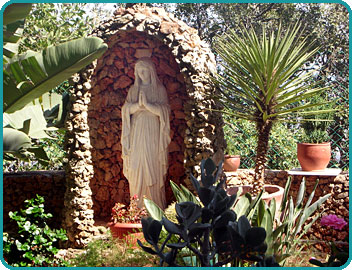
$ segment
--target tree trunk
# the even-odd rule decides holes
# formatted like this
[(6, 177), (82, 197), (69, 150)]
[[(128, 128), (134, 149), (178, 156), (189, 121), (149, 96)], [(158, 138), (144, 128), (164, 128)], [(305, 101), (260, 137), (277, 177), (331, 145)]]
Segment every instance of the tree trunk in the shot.
[(270, 133), (272, 127), (272, 123), (271, 121), (267, 121), (265, 122), (261, 122), (257, 123), (257, 130), (258, 134), (257, 149), (256, 161), (254, 181), (253, 186), (252, 195), (256, 196), (264, 189), (265, 171), (265, 167), (267, 159), (268, 146)]

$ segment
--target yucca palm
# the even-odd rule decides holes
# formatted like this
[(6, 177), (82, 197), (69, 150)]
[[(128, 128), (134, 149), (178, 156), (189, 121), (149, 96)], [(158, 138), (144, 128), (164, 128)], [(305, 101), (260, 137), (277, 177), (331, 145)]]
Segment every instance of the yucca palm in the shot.
[(277, 31), (268, 32), (264, 27), (262, 33), (258, 36), (254, 30), (243, 30), (240, 36), (231, 30), (218, 39), (216, 50), (222, 60), (221, 65), (222, 72), (216, 79), (221, 92), (219, 99), (235, 117), (255, 122), (258, 134), (258, 140), (256, 157), (255, 178), (252, 193), (257, 195), (264, 187), (264, 176), (269, 137), (274, 122), (300, 119), (309, 114), (323, 113), (313, 110), (303, 111), (310, 107), (315, 107), (322, 104), (312, 104), (303, 102), (308, 98), (317, 94), (327, 89), (318, 86), (320, 82), (312, 83), (312, 72), (300, 72), (304, 64), (317, 52), (317, 48), (313, 49), (313, 44), (308, 44), (307, 39), (302, 37), (302, 28), (297, 24), (284, 31), (279, 26)]

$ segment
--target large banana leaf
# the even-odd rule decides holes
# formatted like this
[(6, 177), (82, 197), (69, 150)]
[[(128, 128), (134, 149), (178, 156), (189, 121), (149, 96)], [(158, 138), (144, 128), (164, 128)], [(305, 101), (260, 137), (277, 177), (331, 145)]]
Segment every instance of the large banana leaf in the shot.
[(12, 57), (18, 53), (18, 42), (22, 36), (24, 23), (24, 19), (29, 13), (32, 7), (32, 4), (24, 3), (14, 3), (16, 4), (11, 4), (5, 8), (3, 15), (3, 53), (5, 57)]
[(45, 165), (48, 163), (49, 158), (42, 146), (35, 147), (31, 145), (31, 138), (51, 138), (45, 131), (57, 129), (63, 127), (63, 121), (67, 112), (66, 106), (68, 101), (68, 94), (61, 95), (56, 93), (45, 93), (42, 97), (30, 103), (22, 109), (11, 114), (3, 113), (3, 122), (4, 130), (3, 134), (4, 148), (4, 153), (10, 153), (22, 159), (29, 159), (26, 151), (34, 153), (39, 162)]
[(4, 128), (3, 131), (3, 150), (5, 153), (8, 152), (12, 152), (14, 153), (22, 150), (31, 146), (31, 140), (25, 133), (15, 129), (11, 128)]
[(39, 97), (59, 84), (83, 68), (102, 55), (106, 51), (107, 46), (100, 38), (92, 37), (88, 37), (71, 41), (55, 46), (51, 46), (40, 52), (29, 51), (23, 55), (11, 59), (10, 63), (6, 65), (4, 73), (4, 112), (11, 113), (22, 108), (30, 102)]
[(42, 96), (34, 101), (33, 104), (41, 106), (44, 117), (47, 123), (47, 127), (64, 128), (64, 121), (66, 116), (68, 112), (67, 106), (69, 101), (69, 94), (67, 93), (60, 94), (53, 92), (55, 93), (46, 93)]
[(10, 114), (4, 113), (3, 116), (3, 123), (4, 127), (10, 127), (19, 130), (23, 132), (32, 138), (40, 139), (41, 138), (50, 138), (46, 132), (47, 128), (47, 123), (40, 105), (34, 105), (30, 104), (19, 110), (14, 113)]
[[(43, 147), (32, 147), (31, 138), (27, 136), (24, 132), (11, 128), (3, 128), (3, 151), (8, 159), (13, 159), (13, 157), (19, 158), (23, 160), (29, 160), (30, 156), (29, 153), (32, 152), (36, 157), (39, 162), (44, 165), (48, 165), (49, 159)], [(13, 155), (13, 156), (8, 156), (9, 153)]]
[(6, 7), (3, 14), (3, 24), (6, 25), (10, 24), (22, 19), (26, 18), (30, 11), (32, 7), (32, 4), (30, 3), (13, 3), (15, 4), (11, 4)]

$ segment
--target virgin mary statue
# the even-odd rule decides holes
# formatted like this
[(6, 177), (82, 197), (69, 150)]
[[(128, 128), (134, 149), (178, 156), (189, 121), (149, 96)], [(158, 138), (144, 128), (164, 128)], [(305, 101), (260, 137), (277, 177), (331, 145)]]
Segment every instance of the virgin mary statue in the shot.
[(164, 209), (166, 205), (164, 185), (164, 180), (168, 166), (168, 146), (170, 142), (170, 137), (169, 108), (167, 94), (165, 88), (162, 84), (157, 76), (154, 64), (150, 58), (143, 57), (138, 60), (135, 65), (135, 80), (134, 85), (130, 88), (125, 102), (122, 108), (122, 135), (121, 139), (123, 164), (123, 172), (129, 183), (131, 196), (136, 195), (140, 198), (139, 203), (140, 208), (143, 204), (143, 195), (154, 201), (160, 207)]

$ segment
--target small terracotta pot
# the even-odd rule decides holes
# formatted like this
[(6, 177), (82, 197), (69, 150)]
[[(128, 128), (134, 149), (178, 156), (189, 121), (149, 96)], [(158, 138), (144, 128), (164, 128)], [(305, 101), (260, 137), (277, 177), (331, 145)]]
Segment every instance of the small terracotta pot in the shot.
[(229, 172), (236, 172), (240, 165), (240, 155), (225, 155), (224, 158), (224, 162), (223, 167), (224, 171)]
[[(269, 205), (270, 201), (275, 198), (276, 204), (276, 211), (275, 216), (278, 217), (281, 203), (283, 198), (284, 193), (285, 189), (277, 185), (266, 185), (264, 186), (265, 192), (262, 197), (262, 198), (267, 205)], [(237, 194), (239, 187), (243, 188), (242, 189), (242, 193), (241, 196), (251, 191), (252, 187), (253, 186), (247, 185), (243, 185), (239, 186), (231, 187), (226, 190), (229, 195), (232, 195)], [(254, 199), (254, 198), (255, 197), (251, 198)]]
[[(276, 185), (265, 185), (264, 188), (266, 193), (268, 194), (263, 194), (262, 199), (268, 204), (274, 198), (275, 198), (277, 206), (277, 210), (278, 209), (281, 203), (283, 196), (284, 192), (284, 188), (281, 187)], [(231, 187), (227, 189), (227, 193), (230, 195), (236, 194), (238, 191), (239, 187), (243, 188), (242, 189), (242, 194), (240, 195), (243, 195), (248, 192), (252, 189), (252, 186), (248, 185), (243, 185), (243, 186), (239, 186)]]
[(308, 143), (297, 143), (297, 156), (300, 164), (303, 171), (320, 171), (326, 169), (327, 166), (331, 158), (331, 146), (330, 142), (325, 143), (316, 144)]
[(110, 228), (113, 237), (125, 240), (126, 242), (130, 244), (134, 247), (138, 247), (137, 240), (138, 238), (142, 243), (144, 239), (144, 236), (142, 230), (142, 224), (140, 223), (114, 223), (110, 222), (108, 225)]

